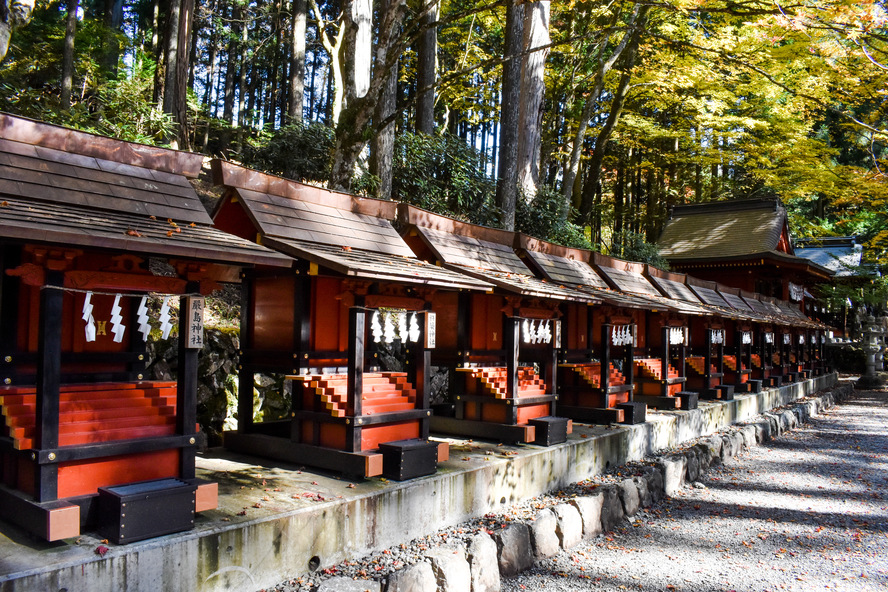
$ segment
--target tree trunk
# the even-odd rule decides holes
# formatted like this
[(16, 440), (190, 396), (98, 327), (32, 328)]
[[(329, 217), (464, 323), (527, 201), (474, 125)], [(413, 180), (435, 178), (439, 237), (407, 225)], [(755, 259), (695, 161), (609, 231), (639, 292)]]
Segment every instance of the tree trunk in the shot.
[(400, 28), (406, 8), (405, 0), (391, 0), (386, 11), (380, 11), (379, 36), (373, 61), (374, 68), (368, 89), (364, 96), (356, 96), (342, 113), (338, 122), (330, 182), (331, 188), (348, 191), (357, 160), (366, 143), (365, 134), (376, 113), (376, 108), (381, 99), (385, 86), (402, 50), (402, 44), (395, 34)]
[(289, 77), (289, 99), (287, 109), (287, 123), (301, 122), (303, 118), (304, 88), (306, 45), (306, 37), (307, 5), (306, 0), (293, 0), (292, 5), (291, 29), (290, 33), (291, 57)]
[[(377, 130), (371, 145), (370, 172), (380, 179), (376, 197), (383, 199), (391, 199), (393, 174), (393, 166), (395, 135), (395, 122), (392, 121), (380, 129), (378, 124), (385, 121), (394, 114), (396, 110), (398, 73), (398, 61), (390, 70), (379, 100), (374, 118)], [(392, 0), (380, 0), (380, 13), (388, 12)]]
[(417, 70), (416, 133), (434, 134), (435, 125), (434, 121), (435, 87), (436, 82), (437, 28), (430, 25), (438, 20), (438, 7), (436, 5), (431, 7), (421, 19), (420, 26), (428, 28), (420, 35), (418, 46)]
[(525, 54), (522, 60), (521, 102), (519, 107), (518, 140), (518, 184), (526, 199), (532, 199), (536, 195), (540, 174), (540, 161), (541, 133), (545, 88), (545, 64), (549, 49), (536, 49), (550, 44), (550, 38), (548, 29), (550, 17), (550, 2), (545, 0), (526, 3), (524, 9), (523, 45)]
[[(608, 116), (596, 139), (594, 150), (587, 166), (588, 170), (586, 182), (591, 182), (597, 186), (599, 179), (608, 141), (620, 117), (627, 94), (632, 76), (632, 69), (636, 59), (643, 26), (651, 6), (642, 6), (638, 20), (639, 26), (632, 31), (632, 35), (624, 53), (623, 71), (613, 98)], [(588, 222), (593, 205), (584, 199), (580, 207), (581, 219)]]
[(514, 231), (516, 206), (518, 191), (518, 120), (521, 97), (521, 61), (519, 57), (522, 45), (524, 18), (524, 5), (517, 0), (509, 0), (507, 4), (506, 24), (500, 117), (499, 162), (496, 195), (496, 203), (501, 212), (503, 228)]
[(224, 89), (223, 108), (223, 120), (230, 125), (234, 125), (235, 84), (235, 80), (238, 70), (238, 53), (240, 32), (241, 28), (245, 26), (243, 22), (243, 13), (241, 8), (231, 7), (232, 23), (232, 28), (227, 51), (227, 62)]
[(123, 0), (105, 0), (103, 8), (103, 18), (105, 29), (103, 54), (102, 58), (103, 64), (108, 73), (108, 78), (112, 80), (117, 78), (118, 63), (120, 58), (120, 46), (117, 35), (119, 33), (123, 23)]
[(165, 0), (154, 0), (153, 5), (153, 21), (152, 50), (156, 65), (154, 79), (153, 101), (159, 108), (163, 109), (163, 104), (165, 89), (166, 69), (165, 54), (167, 31), (161, 20), (161, 3)]
[(70, 108), (73, 88), (74, 68), (74, 57), (75, 41), (79, 0), (67, 0), (67, 14), (62, 66), (61, 93), (61, 108), (66, 111)]
[[(608, 59), (601, 59), (593, 81), (593, 89), (586, 99), (573, 142), (570, 158), (564, 170), (563, 175), (562, 193), (564, 197), (565, 211), (561, 214), (564, 220), (567, 216), (567, 205), (574, 201), (576, 181), (587, 130), (599, 99), (604, 88), (605, 78), (622, 54), (632, 35), (627, 31), (623, 36), (620, 42)], [(627, 26), (633, 27), (638, 21), (640, 8), (638, 4)], [(609, 43), (609, 36), (603, 44), (602, 53)], [(619, 15), (615, 15), (613, 25)]]

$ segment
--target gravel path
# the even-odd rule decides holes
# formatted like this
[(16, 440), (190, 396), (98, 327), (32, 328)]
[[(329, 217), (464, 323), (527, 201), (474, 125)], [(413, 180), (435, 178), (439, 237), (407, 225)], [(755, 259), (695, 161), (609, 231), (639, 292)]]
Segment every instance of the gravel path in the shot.
[(888, 590), (888, 392), (866, 392), (811, 419), (808, 424), (711, 469), (699, 482), (682, 490), (680, 494), (638, 514), (618, 529), (537, 564), (532, 570), (503, 581), (503, 592), (605, 590), (686, 591), (735, 591), (820, 590), (865, 591)]

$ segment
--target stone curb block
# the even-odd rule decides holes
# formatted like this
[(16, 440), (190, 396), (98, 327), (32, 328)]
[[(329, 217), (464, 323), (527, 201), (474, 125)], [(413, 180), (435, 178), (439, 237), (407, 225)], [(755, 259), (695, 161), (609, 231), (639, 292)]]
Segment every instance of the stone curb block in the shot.
[(518, 523), (513, 523), (506, 528), (496, 533), (495, 540), (497, 547), (499, 569), (502, 576), (507, 577), (515, 575), (531, 567), (534, 561), (530, 535), (530, 529), (526, 524)]
[(596, 536), (602, 532), (601, 513), (603, 502), (603, 495), (597, 492), (594, 494), (571, 499), (569, 503), (577, 509), (582, 520), (582, 526), (583, 538), (587, 540)]
[(602, 487), (603, 499), (601, 514), (602, 529), (606, 532), (612, 531), (624, 518), (624, 512), (622, 503), (616, 486), (611, 485)]
[(561, 548), (567, 550), (577, 546), (583, 540), (583, 522), (579, 512), (575, 506), (565, 503), (561, 503), (552, 508), (557, 520), (556, 525), (556, 533), (558, 537)]
[(431, 564), (425, 561), (422, 561), (395, 572), (389, 576), (385, 592), (424, 592), (436, 589), (436, 579)]
[(633, 479), (624, 479), (617, 487), (617, 491), (623, 508), (624, 516), (629, 517), (634, 516), (640, 508), (640, 500), (637, 486)]
[(693, 447), (685, 451), (686, 467), (686, 481), (691, 483), (697, 481), (701, 473), (701, 465), (697, 451)]
[(674, 455), (661, 459), (658, 463), (662, 468), (664, 493), (668, 497), (674, 496), (680, 489), (684, 483), (686, 459), (683, 455)]
[(636, 476), (633, 480), (638, 491), (639, 499), (641, 505), (644, 509), (652, 505), (652, 497), (648, 487), (648, 482), (644, 477)]
[(501, 581), (497, 558), (497, 546), (493, 539), (485, 533), (479, 533), (472, 538), (467, 549), (467, 555), (471, 576), (471, 592), (501, 592)]
[(471, 574), (465, 550), (462, 546), (444, 546), (425, 555), (430, 561), (437, 585), (437, 592), (464, 592), (471, 588)]
[(535, 560), (544, 559), (556, 555), (560, 550), (560, 546), (558, 537), (556, 533), (557, 522), (557, 518), (554, 512), (550, 509), (544, 509), (536, 514), (533, 521), (530, 525), (531, 538), (534, 556)]

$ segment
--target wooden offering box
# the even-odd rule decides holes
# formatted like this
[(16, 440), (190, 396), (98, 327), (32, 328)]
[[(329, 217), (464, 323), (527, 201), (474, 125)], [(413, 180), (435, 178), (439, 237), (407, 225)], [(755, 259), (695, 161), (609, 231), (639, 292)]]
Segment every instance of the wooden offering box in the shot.
[[(246, 169), (217, 160), (212, 164), (216, 180), (226, 191), (214, 217), (218, 227), (239, 236), (254, 238), (292, 259), (294, 268), (287, 273), (261, 268), (245, 273), (242, 306), (240, 393), (237, 430), (225, 433), (225, 446), (231, 449), (365, 477), (382, 475), (406, 479), (434, 473), (438, 461), (447, 458), (447, 444), (429, 443), (429, 380), (431, 353), (436, 347), (437, 325), (432, 303), (443, 294), (456, 296), (492, 288), (487, 282), (474, 280), (417, 259), (393, 226), (397, 204), (324, 190)], [(254, 421), (252, 391), (256, 373), (286, 375), (292, 386), (292, 407), (285, 416)]]
[[(0, 114), (0, 156), (4, 163), (4, 182), (0, 184), (0, 258), (4, 267), (0, 295), (0, 370), (4, 386), (0, 388), (0, 478), (0, 516), (50, 541), (77, 536), (86, 529), (113, 531), (123, 528), (123, 517), (100, 512), (100, 489), (115, 491), (148, 479), (161, 491), (171, 482), (184, 482), (191, 493), (189, 499), (173, 498), (165, 507), (169, 513), (189, 517), (170, 524), (162, 532), (192, 528), (194, 512), (216, 507), (216, 485), (195, 481), (197, 360), (203, 337), (202, 296), (221, 286), (218, 282), (238, 280), (241, 269), (257, 263), (271, 267), (291, 263), (274, 252), (212, 228), (212, 222), (188, 180), (199, 174), (202, 157), (113, 140)], [(177, 382), (146, 381), (146, 340), (153, 319), (166, 339), (179, 339)], [(155, 510), (136, 505), (125, 516), (130, 524), (153, 522)], [(180, 308), (178, 337), (170, 337), (169, 299), (178, 299)], [(149, 293), (164, 301), (159, 314), (147, 308)], [(161, 534), (150, 530), (141, 531), (138, 538)]]

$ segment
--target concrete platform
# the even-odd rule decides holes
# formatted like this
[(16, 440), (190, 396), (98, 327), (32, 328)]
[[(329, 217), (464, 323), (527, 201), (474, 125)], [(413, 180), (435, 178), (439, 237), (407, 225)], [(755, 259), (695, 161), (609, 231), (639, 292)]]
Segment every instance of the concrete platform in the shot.
[(403, 483), (376, 478), (352, 483), (338, 476), (214, 450), (198, 458), (198, 476), (220, 483), (220, 508), (200, 515), (193, 531), (122, 546), (104, 543), (109, 550), (101, 556), (96, 551), (103, 541), (88, 535), (52, 544), (38, 541), (14, 527), (0, 521), (0, 592), (65, 591), (70, 592), (183, 590), (248, 592), (273, 585), (318, 566), (323, 567), (420, 536), (509, 504), (598, 474), (604, 470), (686, 442), (836, 384), (838, 376), (830, 374), (754, 394), (742, 394), (729, 401), (700, 401), (698, 409), (687, 411), (648, 411), (647, 424), (603, 426), (576, 424), (566, 443), (546, 448), (533, 445), (506, 446), (467, 440), (451, 440), (451, 457), (436, 474)]

